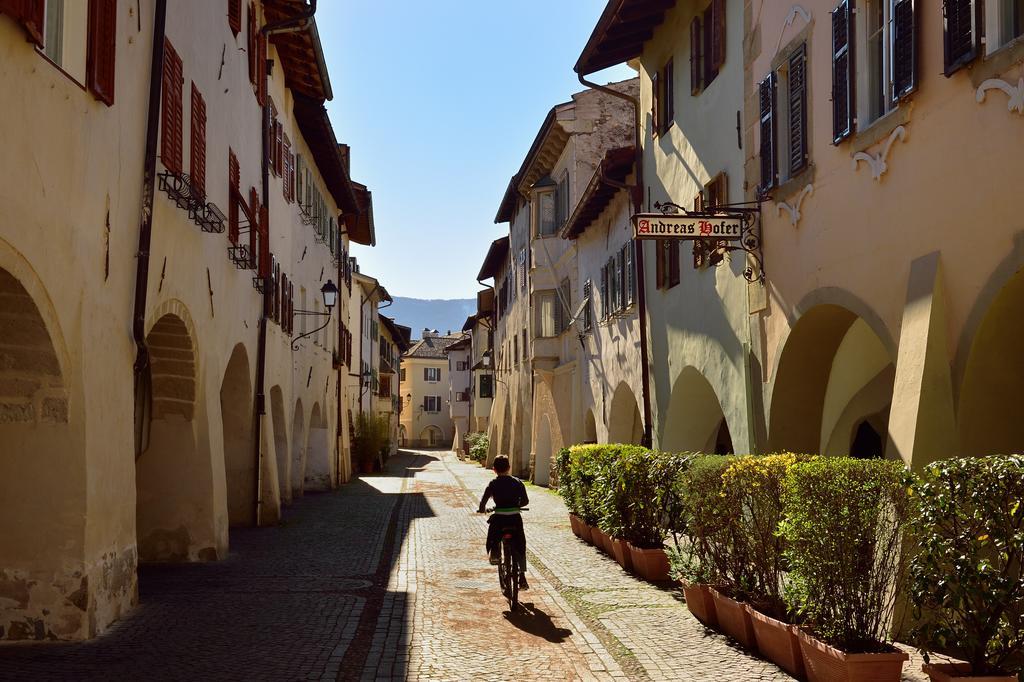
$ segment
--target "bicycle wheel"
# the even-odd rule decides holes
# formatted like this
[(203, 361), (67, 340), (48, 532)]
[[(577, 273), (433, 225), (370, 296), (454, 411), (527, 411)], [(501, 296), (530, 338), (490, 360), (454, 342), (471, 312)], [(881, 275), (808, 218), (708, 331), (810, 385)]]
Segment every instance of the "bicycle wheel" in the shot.
[(503, 559), (508, 587), (506, 594), (511, 612), (516, 612), (518, 605), (518, 595), (520, 580), (520, 575), (518, 561), (510, 540), (503, 540), (503, 549), (504, 555)]
[[(509, 590), (508, 572), (505, 563), (505, 557), (503, 551), (498, 566), (499, 585), (502, 595), (507, 597)], [(499, 550), (500, 551), (505, 547), (500, 547)]]

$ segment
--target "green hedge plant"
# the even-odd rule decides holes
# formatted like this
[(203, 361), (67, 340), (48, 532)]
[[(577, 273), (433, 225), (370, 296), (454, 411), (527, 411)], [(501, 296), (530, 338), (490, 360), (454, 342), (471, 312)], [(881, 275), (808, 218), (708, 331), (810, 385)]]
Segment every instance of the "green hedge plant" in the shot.
[(862, 460), (844, 457), (819, 457), (790, 466), (783, 492), (784, 518), (780, 526), (790, 573), (786, 593), (788, 607), (807, 620), (815, 636), (847, 653), (890, 651), (889, 633), (896, 602), (896, 586), (904, 583), (909, 551), (902, 535), (914, 509), (908, 489), (910, 478), (902, 462), (886, 460)]
[(468, 458), (481, 464), (486, 462), (489, 445), (489, 436), (484, 432), (475, 432), (467, 435), (465, 439), (468, 447)]
[(909, 594), (918, 621), (911, 634), (927, 659), (934, 650), (950, 654), (969, 662), (975, 675), (993, 675), (1019, 665), (1024, 645), (1024, 575), (1021, 564), (1024, 559), (1024, 457), (1018, 455), (944, 460), (927, 466), (912, 489), (921, 509), (913, 529), (919, 550), (911, 561)]

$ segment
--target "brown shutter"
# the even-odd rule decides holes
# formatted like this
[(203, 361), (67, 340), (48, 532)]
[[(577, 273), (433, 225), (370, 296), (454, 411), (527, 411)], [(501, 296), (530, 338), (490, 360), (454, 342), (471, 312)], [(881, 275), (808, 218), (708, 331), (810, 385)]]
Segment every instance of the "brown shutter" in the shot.
[(239, 202), (241, 198), (240, 191), (240, 171), (237, 159), (233, 152), (229, 147), (229, 201), (228, 206), (229, 228), (228, 235), (229, 241), (233, 244), (237, 244), (239, 236)]
[(703, 87), (702, 43), (702, 35), (701, 20), (699, 16), (695, 16), (692, 20), (690, 26), (690, 67), (691, 95), (696, 95), (700, 93)]
[(295, 167), (294, 156), (291, 150), (291, 142), (286, 133), (283, 136), (284, 175), (283, 192), (286, 202), (291, 203), (294, 199), (294, 185)]
[(945, 75), (949, 76), (973, 60), (978, 55), (978, 45), (979, 41), (977, 27), (979, 23), (978, 11), (974, 0), (943, 0)]
[(267, 57), (267, 45), (266, 38), (260, 34), (257, 38), (257, 100), (260, 106), (264, 106), (267, 100), (267, 93), (266, 89), (267, 85), (266, 69)]
[(712, 0), (711, 4), (712, 22), (712, 41), (711, 48), (708, 52), (708, 57), (711, 61), (711, 69), (716, 75), (724, 64), (726, 57), (726, 0)]
[(659, 73), (656, 72), (651, 75), (651, 82), (652, 102), (651, 117), (652, 135), (657, 136), (660, 130), (660, 101), (660, 92)]
[(258, 39), (258, 33), (256, 13), (256, 8), (254, 3), (250, 2), (248, 6), (247, 47), (247, 51), (250, 83), (255, 87), (257, 83)]
[(280, 302), (281, 312), (280, 323), (282, 330), (286, 333), (290, 333), (289, 324), (289, 282), (286, 274), (281, 274), (279, 278), (280, 295), (281, 303)]
[(667, 238), (665, 241), (667, 249), (668, 265), (668, 288), (672, 288), (680, 283), (680, 254), (681, 242)]
[(205, 198), (206, 194), (206, 107), (205, 102), (194, 81), (191, 87), (191, 124), (190, 135), (191, 139), (190, 154), (190, 165), (191, 187), (201, 197)]
[(6, 14), (22, 25), (28, 36), (29, 41), (40, 47), (44, 46), (45, 30), (45, 0), (0, 0), (0, 13)]
[(182, 174), (182, 88), (183, 84), (181, 60), (169, 40), (165, 40), (165, 49), (163, 69), (162, 129), (161, 159), (165, 167), (170, 171), (177, 174)]
[(290, 334), (294, 332), (294, 284), (289, 281), (288, 290), (288, 329)]
[(777, 74), (773, 71), (759, 84), (760, 126), (760, 149), (761, 183), (760, 187), (762, 191), (769, 189), (775, 186), (777, 175), (775, 109), (777, 82)]
[(715, 8), (713, 4), (707, 7), (703, 13), (702, 18), (702, 25), (703, 33), (702, 37), (703, 55), (702, 61), (703, 71), (702, 79), (704, 88), (708, 87), (715, 78), (718, 72), (715, 63), (714, 55), (715, 49), (714, 35), (715, 19)]
[(260, 247), (259, 243), (261, 230), (260, 223), (261, 210), (260, 205), (259, 196), (255, 188), (251, 186), (250, 191), (249, 214), (250, 225), (249, 236), (249, 269), (257, 269), (257, 257)]
[(916, 31), (915, 8), (914, 0), (897, 0), (893, 7), (893, 36), (892, 40), (893, 58), (893, 102), (897, 101), (911, 93), (916, 87), (916, 73), (917, 69), (916, 48)]
[(229, 27), (233, 34), (237, 36), (241, 29), (241, 0), (228, 0), (228, 21)]
[(89, 0), (87, 52), (86, 73), (87, 87), (97, 99), (110, 106), (114, 103), (115, 77), (116, 27), (117, 0)]
[(790, 178), (807, 165), (807, 95), (806, 72), (806, 43), (799, 46), (789, 58), (788, 96), (789, 100), (789, 172)]
[(274, 144), (274, 148), (276, 172), (278, 176), (283, 176), (283, 151), (284, 147), (283, 142), (283, 126), (279, 120), (275, 122), (274, 135), (275, 133)]
[(832, 90), (833, 112), (833, 143), (837, 144), (853, 133), (854, 104), (853, 49), (854, 43), (853, 39), (854, 23), (850, 21), (852, 14), (852, 0), (843, 0), (832, 13)]

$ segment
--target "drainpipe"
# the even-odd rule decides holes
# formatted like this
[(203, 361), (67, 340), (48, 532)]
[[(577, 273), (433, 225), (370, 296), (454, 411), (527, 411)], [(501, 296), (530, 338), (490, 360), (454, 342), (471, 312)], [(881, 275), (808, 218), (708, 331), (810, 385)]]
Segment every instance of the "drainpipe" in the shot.
[[(150, 366), (150, 359), (145, 339), (145, 321), (148, 293), (148, 287), (157, 148), (164, 53), (166, 6), (166, 0), (157, 0), (155, 8), (149, 98), (148, 103), (140, 231), (137, 255), (137, 268), (133, 314), (133, 336), (137, 349), (137, 354), (133, 369), (136, 397), (141, 389), (142, 380)], [(136, 458), (142, 453), (137, 450)]]
[[(652, 447), (651, 399), (650, 395), (649, 356), (646, 291), (644, 272), (644, 251), (641, 241), (634, 239), (635, 247), (635, 265), (637, 288), (639, 322), (640, 326), (642, 395), (644, 426), (642, 441), (643, 447)], [(579, 82), (585, 86), (632, 103), (635, 118), (634, 135), (635, 157), (635, 185), (632, 189), (634, 213), (640, 213), (642, 209), (643, 187), (643, 157), (640, 132), (641, 108), (639, 97), (634, 97), (605, 86), (588, 81), (583, 73), (577, 73)]]
[[(266, 355), (268, 324), (269, 293), (271, 283), (269, 275), (264, 285), (259, 325), (253, 428), (254, 441), (255, 483), (255, 526), (260, 527), (262, 519), (262, 423), (266, 412), (265, 397)], [(262, 141), (262, 188), (261, 209), (266, 212), (267, 219), (265, 239), (269, 239), (269, 188), (270, 182), (269, 155), (271, 142), (270, 138), (269, 77), (272, 60), (268, 59), (262, 67), (263, 92), (268, 94), (262, 113), (263, 128)], [(272, 34), (304, 29), (316, 10), (316, 0), (310, 0), (311, 4), (299, 14), (291, 18), (263, 26), (260, 31), (265, 40)]]

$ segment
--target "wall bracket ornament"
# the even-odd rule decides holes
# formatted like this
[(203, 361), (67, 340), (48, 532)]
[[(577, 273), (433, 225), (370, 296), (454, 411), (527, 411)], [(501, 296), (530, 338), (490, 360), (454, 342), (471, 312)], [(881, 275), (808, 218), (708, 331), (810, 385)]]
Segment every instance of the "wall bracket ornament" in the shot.
[(981, 103), (985, 100), (987, 91), (995, 89), (1000, 90), (1006, 94), (1009, 98), (1007, 106), (1009, 112), (1017, 111), (1016, 112), (1024, 115), (1024, 77), (1021, 77), (1015, 87), (1006, 81), (999, 79), (990, 79), (986, 80), (980, 84), (976, 92), (976, 102)]
[(796, 227), (802, 216), (800, 208), (805, 198), (813, 193), (813, 185), (808, 183), (796, 197), (792, 205), (784, 200), (776, 204), (776, 215), (780, 216), (784, 209), (789, 215), (790, 221), (792, 226)]
[(872, 155), (862, 151), (855, 153), (852, 158), (852, 166), (855, 172), (858, 167), (858, 162), (863, 161), (869, 166), (874, 180), (879, 181), (882, 175), (886, 173), (887, 169), (887, 158), (895, 141), (898, 139), (902, 142), (905, 141), (907, 133), (905, 127), (901, 125), (894, 129), (885, 142), (880, 152), (876, 155)]
[(810, 23), (811, 19), (811, 15), (809, 11), (799, 4), (794, 4), (788, 12), (785, 22), (785, 27), (788, 27), (792, 25), (798, 15), (802, 17), (806, 23)]
[[(714, 206), (705, 211), (691, 211), (679, 204), (672, 202), (655, 202), (654, 207), (664, 215), (680, 215), (707, 221), (708, 225), (722, 217), (740, 221), (739, 233), (726, 239), (693, 235), (684, 235), (668, 238), (694, 242), (694, 267), (721, 266), (726, 262), (725, 256), (734, 252), (743, 252), (747, 259), (742, 275), (749, 282), (764, 285), (766, 280), (763, 263), (764, 257), (761, 242), (761, 204), (763, 200)], [(634, 225), (637, 219), (644, 216), (638, 215), (634, 217)]]

